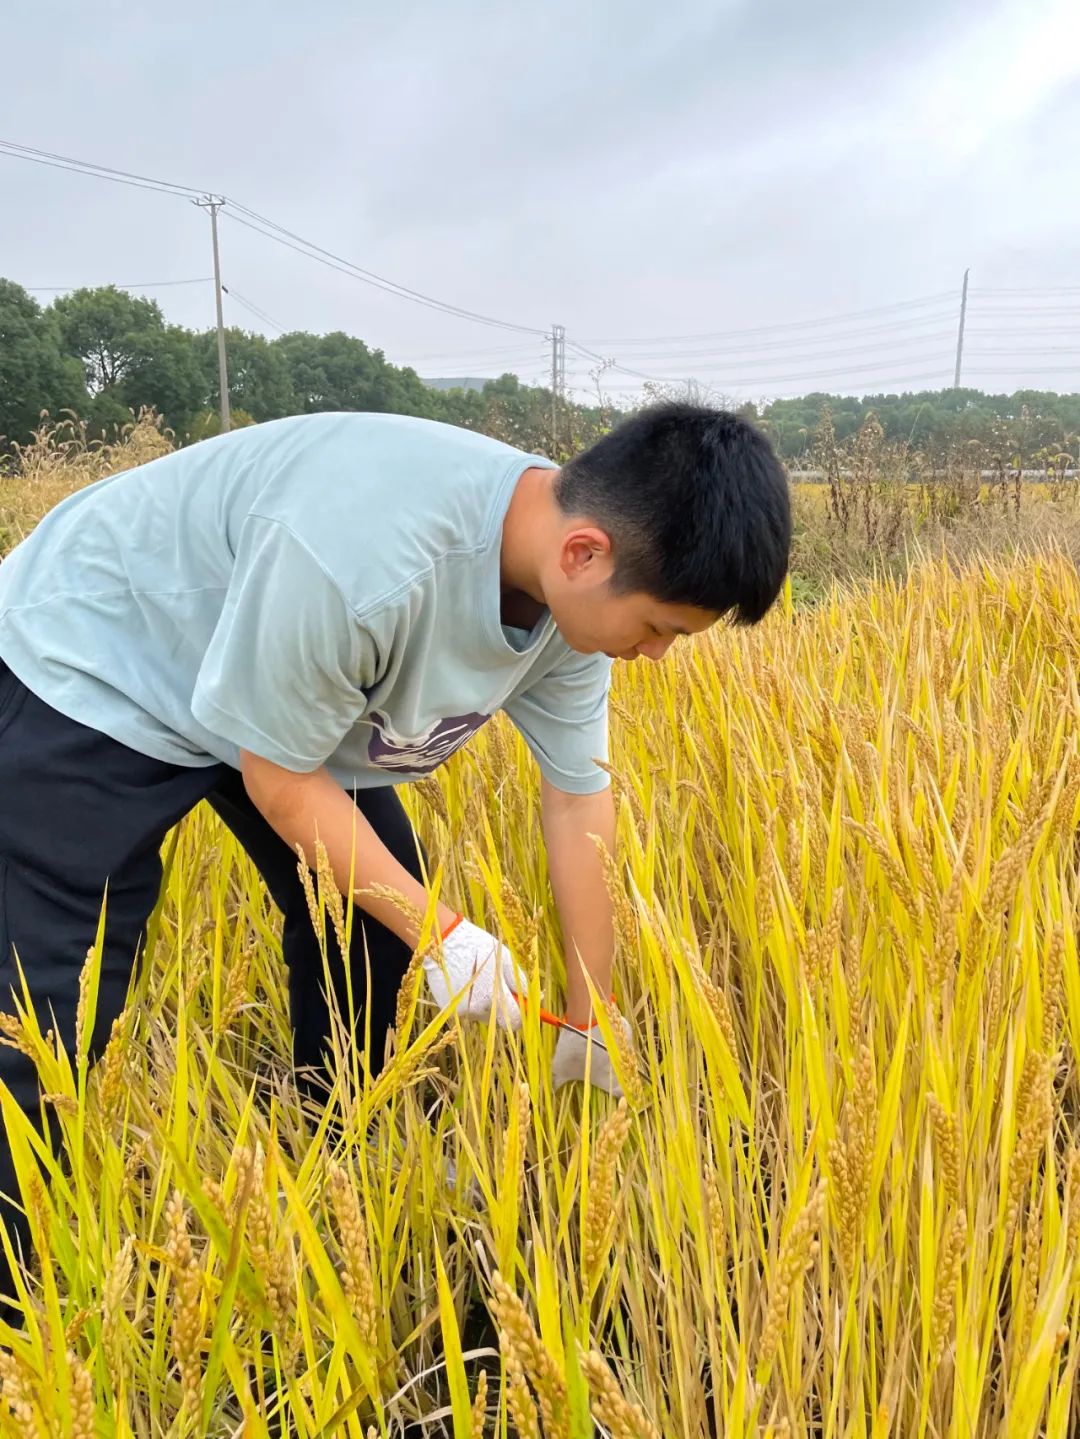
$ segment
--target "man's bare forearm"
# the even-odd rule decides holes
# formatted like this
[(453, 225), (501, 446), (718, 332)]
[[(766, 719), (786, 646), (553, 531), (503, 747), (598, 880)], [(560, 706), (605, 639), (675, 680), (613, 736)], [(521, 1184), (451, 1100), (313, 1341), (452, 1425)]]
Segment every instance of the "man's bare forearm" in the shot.
[[(336, 885), (344, 896), (349, 894), (351, 869), (355, 905), (414, 947), (420, 935), (416, 923), (390, 901), (361, 892), (373, 886), (385, 886), (402, 894), (422, 915), (427, 909), (428, 895), (423, 885), (395, 859), (349, 796), (324, 768), (304, 775), (288, 771), (264, 759), (242, 752), (242, 773), (247, 791), (256, 807), (279, 836), (294, 850), (299, 845), (311, 869), (316, 867), (316, 837), (323, 843)], [(455, 913), (441, 902), (436, 913), (440, 928), (445, 930)]]
[(592, 1003), (583, 967), (603, 1000), (611, 993), (614, 944), (613, 908), (604, 879), (602, 863), (591, 834), (599, 836), (612, 855), (615, 848), (615, 809), (610, 789), (588, 796), (566, 795), (544, 781), (542, 788), (543, 827), (552, 887), (562, 926), (567, 973), (567, 1019), (574, 1024), (586, 1024), (592, 1016)]

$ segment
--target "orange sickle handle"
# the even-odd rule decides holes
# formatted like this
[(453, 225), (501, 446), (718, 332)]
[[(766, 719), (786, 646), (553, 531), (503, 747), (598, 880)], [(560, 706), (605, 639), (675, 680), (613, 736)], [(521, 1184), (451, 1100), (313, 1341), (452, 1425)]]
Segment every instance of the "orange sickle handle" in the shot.
[[(573, 1025), (563, 1017), (560, 1017), (541, 1007), (537, 1010), (541, 1022), (561, 1028), (570, 1028), (584, 1034), (599, 1024), (598, 1018), (594, 1018), (588, 1025)], [(514, 991), (517, 1002), (524, 1013), (526, 1010), (526, 998)], [(610, 997), (614, 1002), (614, 994)]]

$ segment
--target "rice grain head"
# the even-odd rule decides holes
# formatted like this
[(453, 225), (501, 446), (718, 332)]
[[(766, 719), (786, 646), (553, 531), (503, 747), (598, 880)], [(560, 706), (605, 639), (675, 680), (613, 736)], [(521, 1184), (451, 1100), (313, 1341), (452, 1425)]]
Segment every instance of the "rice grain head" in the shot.
[(966, 1213), (962, 1208), (951, 1212), (943, 1239), (932, 1306), (929, 1361), (931, 1373), (939, 1364), (952, 1328), (956, 1297), (956, 1291), (967, 1241)]
[(596, 1349), (580, 1352), (581, 1367), (589, 1387), (594, 1417), (607, 1429), (612, 1439), (661, 1439), (660, 1431), (639, 1406), (626, 1398), (601, 1354)]
[(791, 1296), (819, 1251), (820, 1243), (817, 1236), (824, 1219), (827, 1190), (826, 1181), (822, 1178), (816, 1191), (798, 1215), (781, 1247), (776, 1267), (769, 1286), (769, 1295), (759, 1348), (758, 1363), (759, 1369), (768, 1366), (776, 1354), (783, 1331)]

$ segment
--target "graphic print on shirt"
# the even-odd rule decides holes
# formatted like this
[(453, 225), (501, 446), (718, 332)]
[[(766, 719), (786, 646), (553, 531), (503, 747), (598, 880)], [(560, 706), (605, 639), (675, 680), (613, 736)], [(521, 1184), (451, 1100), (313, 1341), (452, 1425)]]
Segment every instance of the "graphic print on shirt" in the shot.
[(371, 764), (383, 769), (414, 774), (431, 772), (466, 742), (491, 716), (475, 712), (439, 720), (418, 737), (405, 737), (398, 734), (386, 716), (376, 711), (366, 717), (373, 726), (368, 755)]

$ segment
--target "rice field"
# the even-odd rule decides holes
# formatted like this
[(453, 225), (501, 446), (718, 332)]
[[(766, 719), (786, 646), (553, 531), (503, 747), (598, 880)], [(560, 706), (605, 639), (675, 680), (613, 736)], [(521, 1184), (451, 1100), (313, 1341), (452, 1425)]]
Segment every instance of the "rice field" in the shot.
[[(99, 1065), (69, 1064), (48, 1041), (46, 1016), (7, 1017), (2, 1038), (33, 1053), (69, 1159), (46, 1150), (47, 1184), (31, 1177), (31, 1131), (3, 1095), (41, 1264), (26, 1279), (26, 1333), (0, 1335), (4, 1435), (147, 1436), (542, 1436), (547, 1439), (743, 1436), (1066, 1436), (1080, 1433), (1080, 974), (1076, 918), (1080, 897), (1080, 576), (1061, 555), (953, 566), (942, 560), (797, 610), (788, 594), (760, 628), (683, 642), (661, 665), (620, 666), (612, 715), (613, 782), (619, 802), (618, 852), (608, 870), (618, 916), (617, 998), (635, 1031), (636, 1055), (618, 1054), (626, 1100), (545, 1084), (553, 1034), (530, 1015), (520, 1036), (446, 1023), (413, 980), (401, 993), (392, 1059), (377, 1082), (365, 1081), (341, 1022), (337, 1087), (325, 1111), (304, 1113), (288, 1071), (289, 1029), (276, 914), (246, 856), (208, 810), (199, 809), (169, 837), (166, 882), (145, 969)], [(555, 1002), (563, 973), (540, 836), (537, 782), (523, 744), (500, 718), (408, 800), (439, 871), (434, 883), (510, 943), (536, 996)], [(345, 922), (329, 886), (317, 886), (312, 917), (322, 927)], [(93, 1027), (95, 954), (83, 974), (84, 1034)]]

